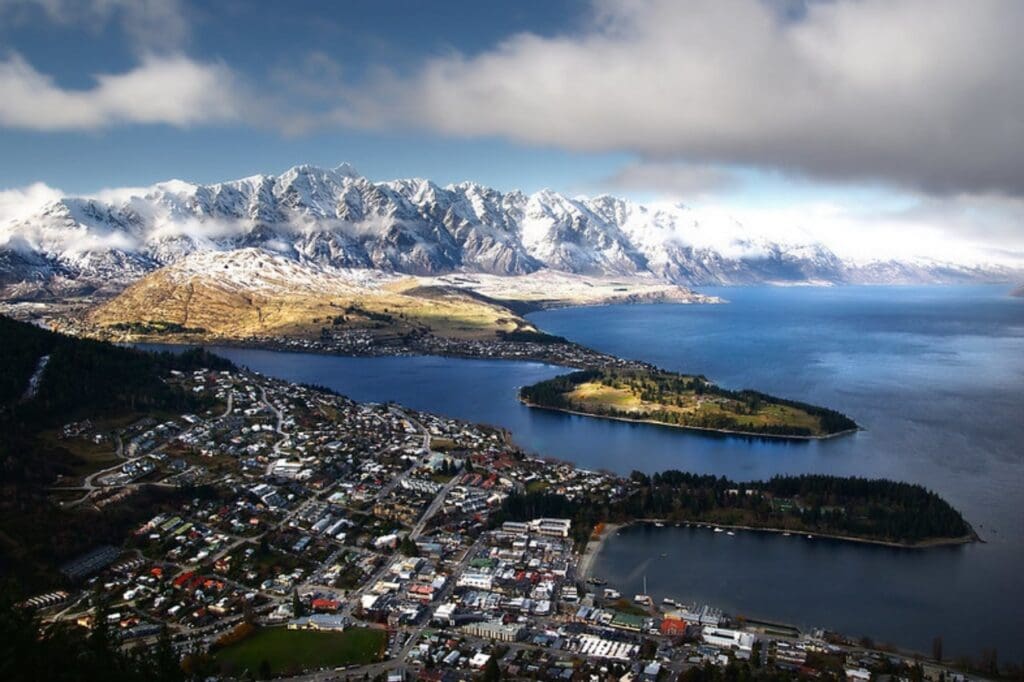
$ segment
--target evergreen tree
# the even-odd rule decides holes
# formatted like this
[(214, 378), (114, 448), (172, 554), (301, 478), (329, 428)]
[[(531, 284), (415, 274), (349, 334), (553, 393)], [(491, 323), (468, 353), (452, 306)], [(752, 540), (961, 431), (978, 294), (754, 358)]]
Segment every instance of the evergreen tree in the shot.
[(91, 663), (96, 672), (114, 669), (114, 652), (109, 622), (110, 608), (109, 603), (105, 596), (97, 590), (93, 596), (94, 607), (93, 612), (93, 626), (88, 641), (91, 657)]
[(501, 672), (496, 657), (491, 656), (488, 660), (483, 673), (483, 678), (484, 682), (496, 682), (501, 679)]
[(157, 682), (176, 682), (183, 679), (183, 673), (179, 657), (173, 646), (168, 628), (166, 627), (161, 628), (153, 658), (154, 678)]

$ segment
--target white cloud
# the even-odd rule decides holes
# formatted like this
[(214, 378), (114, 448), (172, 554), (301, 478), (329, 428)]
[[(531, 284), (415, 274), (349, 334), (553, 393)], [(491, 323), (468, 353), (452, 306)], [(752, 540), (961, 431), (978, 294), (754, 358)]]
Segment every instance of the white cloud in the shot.
[(123, 73), (95, 75), (95, 87), (83, 90), (65, 89), (56, 84), (53, 79), (39, 72), (17, 53), (0, 62), (0, 126), (45, 131), (70, 130), (95, 130), (118, 124), (165, 124), (180, 127), (237, 120), (245, 108), (242, 89), (231, 70), (222, 64), (197, 62), (182, 55), (144, 55), (137, 67)]
[[(735, 257), (761, 252), (760, 239), (799, 245), (820, 242), (845, 259), (861, 262), (892, 259), (930, 259), (967, 265), (994, 264), (1024, 270), (1024, 198), (960, 195), (941, 197), (907, 194), (856, 200), (842, 194), (777, 202), (769, 206), (743, 205), (729, 192), (719, 195), (709, 193), (683, 207), (661, 203), (650, 204), (653, 213), (637, 219), (657, 221), (658, 209), (676, 217), (677, 233), (663, 233), (653, 224), (643, 223), (648, 239), (677, 239), (683, 243), (711, 247)], [(44, 205), (64, 197), (64, 192), (40, 182), (24, 187), (0, 190), (0, 249), (21, 245), (30, 250), (44, 246), (52, 251), (74, 253), (108, 248), (137, 249), (134, 237), (117, 229), (68, 228), (61, 217), (22, 221), (39, 214)], [(161, 190), (188, 195), (194, 186), (176, 180), (152, 186), (105, 189), (85, 197), (118, 206), (128, 205), (151, 225), (144, 238), (149, 244), (173, 238), (188, 238), (210, 249), (218, 248), (214, 241), (251, 231), (252, 221), (192, 217), (167, 206), (143, 198)], [(353, 226), (342, 221), (317, 225), (343, 231), (381, 231), (381, 223), (368, 220)], [(296, 235), (312, 230), (314, 225), (297, 218), (287, 226)]]
[(0, 190), (0, 225), (32, 215), (45, 205), (63, 197), (65, 193), (40, 181), (24, 187)]
[(65, 256), (73, 256), (91, 253), (102, 253), (108, 251), (119, 250), (127, 252), (135, 251), (139, 246), (137, 240), (127, 233), (115, 231), (102, 232), (68, 233), (63, 236), (60, 252)]
[(452, 54), (429, 60), (415, 73), (377, 79), (378, 86), (353, 97), (334, 114), (337, 122), (370, 126), (416, 125), (453, 136), (501, 136), (524, 142), (581, 151), (630, 151), (650, 160), (679, 159), (694, 163), (741, 164), (788, 170), (832, 180), (881, 179), (932, 192), (989, 191), (1024, 194), (1024, 82), (1020, 76), (1024, 47), (1018, 32), (1024, 24), (1024, 3), (1014, 0), (846, 0), (808, 4), (802, 13), (778, 13), (778, 5), (754, 0), (594, 0), (590, 21), (578, 32), (550, 37), (524, 33), (476, 55)]
[(905, 260), (926, 259), (968, 265), (991, 264), (1020, 269), (1024, 268), (1024, 200), (963, 195), (946, 197), (904, 196), (907, 205), (884, 207), (829, 200), (795, 201), (789, 204), (769, 207), (747, 207), (712, 199), (694, 206), (695, 217), (704, 225), (713, 225), (736, 219), (751, 235), (763, 236), (776, 241), (796, 243), (820, 242), (842, 258), (862, 263), (892, 259)]

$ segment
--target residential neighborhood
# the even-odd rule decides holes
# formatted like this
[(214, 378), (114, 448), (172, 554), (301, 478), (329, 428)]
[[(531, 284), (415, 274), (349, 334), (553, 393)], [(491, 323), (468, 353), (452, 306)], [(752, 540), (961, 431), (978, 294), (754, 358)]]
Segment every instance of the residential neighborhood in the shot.
[(725, 668), (739, 661), (789, 671), (830, 671), (853, 680), (881, 669), (902, 669), (903, 659), (866, 651), (856, 654), (836, 636), (737, 620), (708, 605), (656, 604), (644, 594), (629, 599), (589, 574), (583, 550), (594, 541), (565, 517), (504, 518), (504, 503), (512, 496), (541, 490), (570, 500), (621, 499), (630, 493), (629, 479), (524, 455), (502, 431), (388, 404), (360, 404), (326, 391), (270, 379), (244, 370), (199, 371), (173, 371), (167, 381), (211, 405), (204, 413), (144, 419), (108, 432), (91, 422), (66, 424), (60, 436), (116, 447), (121, 464), (60, 485), (68, 506), (102, 505), (129, 498), (145, 485), (190, 491), (189, 499), (137, 526), (121, 547), (102, 545), (61, 568), (73, 589), (38, 595), (24, 602), (47, 622), (65, 621), (93, 629), (98, 614), (127, 647), (150, 644), (167, 633), (186, 666), (203, 662), (227, 677), (253, 674), (232, 653), (271, 637), (286, 643), (323, 639), (350, 653), (324, 656), (329, 666), (259, 659), (274, 676), (305, 675), (307, 680), (385, 676), (391, 679), (458, 680), (499, 673), (509, 678), (656, 680), (709, 666)]

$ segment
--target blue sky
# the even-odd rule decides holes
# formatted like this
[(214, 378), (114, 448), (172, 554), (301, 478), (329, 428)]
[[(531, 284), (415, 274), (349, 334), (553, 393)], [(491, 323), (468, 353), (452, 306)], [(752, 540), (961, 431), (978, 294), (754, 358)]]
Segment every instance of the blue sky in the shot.
[[(253, 174), (279, 172), (299, 163), (332, 166), (347, 160), (368, 177), (379, 179), (422, 175), (444, 183), (470, 179), (505, 188), (586, 190), (620, 166), (626, 154), (576, 155), (548, 146), (511, 145), (499, 138), (465, 140), (415, 132), (374, 132), (334, 129), (298, 135), (233, 123), (207, 126), (129, 125), (97, 130), (47, 131), (0, 129), (0, 147), (5, 161), (0, 166), (0, 188), (42, 181), (72, 193), (89, 193), (105, 187), (144, 185), (172, 177), (207, 183)], [(461, 1), (437, 3), (406, 0), (348, 2), (250, 3), (232, 2), (194, 3), (180, 5), (189, 27), (181, 48), (197, 60), (221, 61), (258, 82), (272, 69), (290, 69), (308, 53), (325, 53), (358, 82), (377, 64), (411, 69), (426, 56), (479, 52), (517, 31), (565, 30), (580, 19), (585, 3), (528, 1), (507, 4), (498, 11), (488, 3)], [(94, 22), (53, 20), (43, 9), (24, 2), (0, 34), (0, 46), (17, 52), (39, 71), (52, 76), (58, 85), (71, 89), (92, 87), (95, 74), (124, 72), (136, 64), (140, 47), (115, 14)]]
[(300, 163), (332, 166), (346, 160), (373, 180), (418, 176), (444, 183), (470, 179), (505, 189), (553, 189), (572, 194), (610, 192), (645, 201), (669, 200), (732, 211), (744, 221), (809, 229), (831, 245), (871, 252), (878, 245), (933, 243), (946, 252), (1024, 253), (1024, 85), (1018, 75), (1024, 53), (1014, 27), (1024, 24), (1024, 3), (1005, 0), (588, 0), (494, 2), (393, 0), (303, 1), (289, 3), (182, 0), (0, 0), (0, 192), (0, 208), (33, 182), (73, 195), (176, 178), (203, 183), (281, 171)]

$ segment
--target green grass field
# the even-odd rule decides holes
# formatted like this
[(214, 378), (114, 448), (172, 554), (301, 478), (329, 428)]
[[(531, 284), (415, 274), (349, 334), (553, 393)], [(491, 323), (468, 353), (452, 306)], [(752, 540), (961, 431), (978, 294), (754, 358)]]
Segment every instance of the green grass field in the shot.
[(764, 403), (751, 413), (738, 411), (741, 406), (737, 401), (707, 396), (699, 396), (692, 391), (669, 394), (666, 402), (642, 400), (637, 386), (613, 386), (598, 382), (589, 382), (577, 386), (575, 390), (566, 394), (566, 398), (581, 411), (610, 408), (624, 412), (647, 412), (662, 411), (679, 415), (678, 423), (683, 425), (719, 415), (735, 420), (737, 428), (755, 428), (766, 425), (778, 424), (805, 428), (812, 433), (821, 433), (818, 419), (802, 410), (783, 405)]
[(534, 480), (527, 484), (527, 493), (538, 493), (543, 492), (550, 487), (548, 482), (541, 480)]
[(853, 420), (835, 410), (777, 397), (751, 390), (735, 391), (721, 388), (701, 376), (679, 374), (657, 369), (605, 369), (580, 370), (519, 389), (520, 398), (531, 405), (579, 412), (600, 417), (643, 420), (665, 425), (784, 437), (818, 437), (848, 432), (858, 428)]
[(215, 657), (225, 671), (238, 676), (246, 669), (256, 675), (265, 659), (274, 674), (292, 673), (310, 669), (331, 668), (355, 664), (367, 664), (379, 660), (386, 642), (386, 631), (364, 628), (353, 628), (340, 632), (322, 632), (299, 630), (289, 630), (282, 627), (264, 628), (242, 641), (217, 652)]

